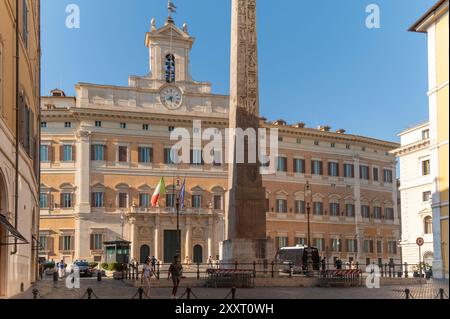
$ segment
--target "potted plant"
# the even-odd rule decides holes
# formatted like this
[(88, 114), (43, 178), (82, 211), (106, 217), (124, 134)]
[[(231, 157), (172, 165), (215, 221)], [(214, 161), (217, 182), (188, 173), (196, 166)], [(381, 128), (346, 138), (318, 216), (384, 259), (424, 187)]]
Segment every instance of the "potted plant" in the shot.
[(49, 276), (53, 275), (53, 273), (57, 270), (55, 269), (56, 265), (55, 262), (51, 261), (44, 263), (44, 273)]

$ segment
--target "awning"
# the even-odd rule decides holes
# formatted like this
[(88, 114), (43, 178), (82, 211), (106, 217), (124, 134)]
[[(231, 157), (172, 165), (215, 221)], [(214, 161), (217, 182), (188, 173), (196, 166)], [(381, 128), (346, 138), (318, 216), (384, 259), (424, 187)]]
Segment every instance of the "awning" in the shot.
[[(7, 219), (5, 215), (0, 214), (0, 227), (5, 227), (6, 229), (10, 234), (11, 235), (6, 237), (8, 238), (12, 238), (11, 237), (18, 240), (22, 242), (22, 244), (27, 244), (29, 243), (22, 234), (20, 234), (18, 230), (12, 225), (11, 225)], [(1, 243), (1, 245), (13, 245), (13, 243), (10, 244), (6, 243)]]

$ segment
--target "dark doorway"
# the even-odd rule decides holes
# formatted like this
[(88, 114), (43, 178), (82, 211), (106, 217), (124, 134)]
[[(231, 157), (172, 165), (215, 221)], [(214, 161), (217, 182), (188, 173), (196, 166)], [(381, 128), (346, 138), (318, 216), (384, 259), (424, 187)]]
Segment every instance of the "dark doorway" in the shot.
[(145, 263), (148, 257), (152, 257), (150, 255), (150, 247), (147, 245), (142, 245), (140, 249), (140, 263), (143, 264)]
[[(177, 231), (175, 230), (165, 230), (164, 233), (164, 263), (170, 263), (174, 260), (173, 259), (177, 252)], [(178, 232), (179, 236), (181, 236), (181, 231)]]
[(203, 263), (203, 250), (202, 246), (198, 245), (197, 245), (195, 246), (194, 247), (194, 252), (193, 250), (194, 259), (194, 263), (199, 264)]

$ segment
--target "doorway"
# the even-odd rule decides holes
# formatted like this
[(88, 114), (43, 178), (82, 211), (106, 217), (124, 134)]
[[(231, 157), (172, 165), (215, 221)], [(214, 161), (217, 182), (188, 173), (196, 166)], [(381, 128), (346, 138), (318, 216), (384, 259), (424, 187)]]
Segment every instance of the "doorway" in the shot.
[(203, 250), (202, 246), (198, 245), (197, 245), (195, 246), (194, 247), (193, 254), (194, 258), (194, 262), (195, 264), (199, 264), (203, 263)]
[[(0, 245), (0, 296), (6, 296), (6, 288), (7, 268), (8, 262), (7, 264), (8, 250), (6, 245)], [(7, 192), (5, 180), (1, 171), (0, 172), (0, 214), (7, 216)], [(0, 224), (0, 243), (5, 244), (7, 241), (7, 234), (6, 230), (4, 226)]]
[(174, 260), (173, 259), (177, 252), (177, 244), (178, 236), (181, 238), (181, 231), (179, 231), (177, 237), (177, 231), (175, 230), (165, 230), (164, 233), (164, 263), (170, 263)]
[(150, 247), (147, 245), (142, 245), (140, 249), (140, 263), (143, 264), (145, 263), (148, 257), (152, 257), (150, 255)]

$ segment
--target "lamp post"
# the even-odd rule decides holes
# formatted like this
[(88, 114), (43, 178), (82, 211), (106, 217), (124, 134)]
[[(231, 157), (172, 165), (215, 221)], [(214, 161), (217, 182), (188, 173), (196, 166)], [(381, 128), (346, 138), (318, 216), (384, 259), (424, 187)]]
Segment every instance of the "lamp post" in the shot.
[(307, 206), (306, 204), (307, 216), (307, 234), (308, 238), (307, 259), (307, 274), (309, 277), (310, 273), (310, 266), (311, 266), (313, 262), (312, 257), (311, 244), (310, 223), (310, 213), (311, 209), (310, 204), (310, 198), (312, 193), (311, 191), (311, 187), (309, 183), (309, 181), (308, 180), (305, 186), (305, 201), (308, 197)]
[(123, 210), (122, 209), (121, 217), (120, 215), (121, 225), (121, 240), (124, 240), (124, 228), (125, 218), (125, 214)]
[(179, 191), (180, 181), (178, 177), (176, 184), (176, 205), (177, 225), (177, 244), (176, 255), (180, 257), (181, 259), (181, 244), (180, 231), (179, 218), (180, 200)]

